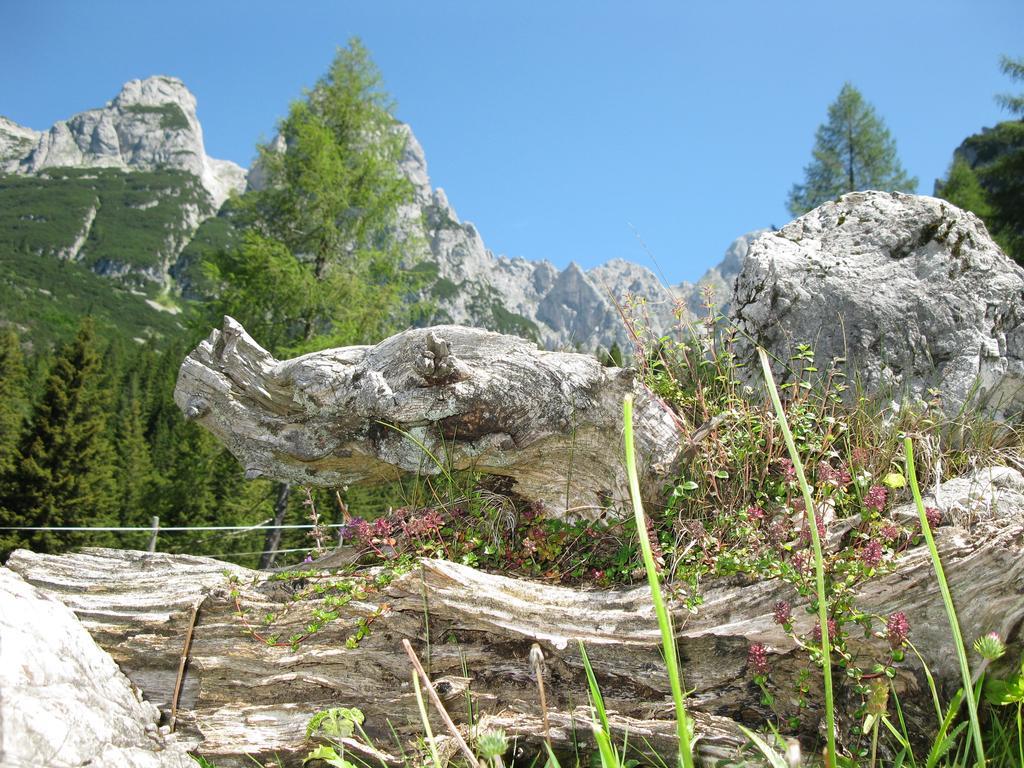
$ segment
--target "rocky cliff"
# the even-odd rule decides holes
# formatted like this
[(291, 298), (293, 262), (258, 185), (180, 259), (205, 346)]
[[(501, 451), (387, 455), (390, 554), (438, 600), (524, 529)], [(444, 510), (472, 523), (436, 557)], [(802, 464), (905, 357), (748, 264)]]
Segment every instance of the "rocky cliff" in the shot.
[(686, 282), (666, 287), (648, 268), (618, 258), (586, 271), (573, 261), (561, 271), (549, 262), (497, 256), (487, 248), (475, 225), (461, 221), (441, 188), (432, 189), (423, 149), (409, 129), (402, 170), (415, 186), (414, 202), (402, 212), (403, 226), (425, 245), (416, 252), (435, 279), (425, 292), (437, 307), (432, 322), (465, 324), (531, 337), (550, 348), (609, 349), (614, 342), (625, 348), (630, 341), (619, 310), (629, 295), (642, 303), (650, 328), (663, 333), (679, 323), (688, 323), (704, 313), (704, 289), (710, 289), (718, 308), (728, 308), (732, 282), (737, 275), (748, 246), (761, 230), (736, 239), (728, 249), (723, 260), (696, 284)]
[(199, 179), (216, 207), (220, 206), (232, 191), (241, 192), (245, 187), (245, 170), (231, 162), (209, 158), (205, 152), (202, 130), (196, 114), (196, 99), (179, 79), (162, 76), (127, 82), (118, 95), (103, 107), (80, 113), (67, 120), (56, 122), (46, 133), (37, 133), (5, 119), (0, 122), (0, 170), (22, 174), (36, 174), (47, 168), (63, 167), (115, 168), (134, 171), (179, 170), (190, 172)]
[[(96, 274), (115, 279), (119, 287), (165, 303), (180, 293), (190, 299), (204, 294), (198, 265), (211, 252), (230, 245), (233, 229), (230, 215), (214, 216), (230, 194), (262, 183), (258, 167), (250, 170), (206, 156), (195, 98), (179, 79), (159, 76), (127, 82), (118, 95), (103, 107), (78, 114), (41, 133), (0, 117), (0, 256), (15, 274), (40, 269), (39, 258), (73, 262)], [(549, 348), (591, 351), (630, 346), (619, 308), (631, 296), (639, 305), (647, 326), (659, 333), (704, 314), (702, 290), (709, 286), (720, 309), (728, 304), (732, 284), (752, 235), (739, 238), (729, 249), (724, 260), (696, 284), (663, 285), (649, 269), (620, 259), (586, 271), (574, 262), (560, 270), (549, 262), (494, 255), (472, 223), (461, 221), (442, 189), (432, 188), (422, 147), (407, 126), (401, 126), (408, 139), (400, 169), (414, 185), (414, 200), (401, 211), (400, 226), (408, 244), (409, 258), (427, 277), (424, 295), (436, 307), (431, 322), (471, 325), (530, 338)]]

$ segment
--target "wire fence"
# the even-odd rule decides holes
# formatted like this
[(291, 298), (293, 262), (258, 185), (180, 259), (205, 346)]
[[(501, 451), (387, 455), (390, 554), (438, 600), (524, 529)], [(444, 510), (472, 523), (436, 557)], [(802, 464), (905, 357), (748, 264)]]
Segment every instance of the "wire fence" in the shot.
[[(159, 534), (167, 533), (190, 532), (217, 532), (215, 539), (237, 536), (247, 533), (266, 532), (276, 530), (338, 529), (345, 527), (346, 523), (296, 524), (272, 524), (272, 517), (255, 524), (240, 526), (160, 526), (158, 517), (154, 516), (150, 526), (0, 526), (0, 531), (22, 532), (95, 533), (150, 533), (148, 551), (155, 552)], [(308, 547), (281, 549), (276, 548), (242, 552), (225, 552), (201, 555), (206, 557), (217, 558), (272, 555), (289, 554), (299, 552), (309, 552), (316, 547), (312, 544)]]

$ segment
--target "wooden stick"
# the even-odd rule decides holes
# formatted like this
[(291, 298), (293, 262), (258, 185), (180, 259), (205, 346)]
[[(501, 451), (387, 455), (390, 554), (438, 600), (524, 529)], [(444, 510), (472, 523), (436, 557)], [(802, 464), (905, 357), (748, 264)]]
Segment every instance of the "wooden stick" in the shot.
[(408, 639), (402, 639), (403, 647), (420, 678), (423, 682), (427, 693), (446, 726), (455, 739), (459, 747), (466, 757), (470, 765), (474, 768), (481, 768), (478, 760), (461, 735), (445, 708), (420, 662)]
[(180, 659), (172, 702), (169, 723), (170, 731), (175, 732), (176, 718), (179, 699), (195, 625), (200, 608), (206, 597), (205, 595), (196, 601), (193, 605)]

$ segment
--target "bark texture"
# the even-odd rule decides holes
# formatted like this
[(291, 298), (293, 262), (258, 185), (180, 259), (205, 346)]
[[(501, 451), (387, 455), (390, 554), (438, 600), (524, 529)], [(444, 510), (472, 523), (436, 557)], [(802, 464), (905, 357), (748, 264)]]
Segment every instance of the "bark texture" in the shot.
[[(374, 346), (331, 349), (280, 362), (257, 344), (233, 318), (225, 317), (222, 329), (216, 330), (184, 360), (174, 398), (183, 412), (219, 437), (253, 477), (263, 475), (300, 484), (329, 486), (390, 480), (408, 472), (436, 475), (452, 469), (471, 469), (512, 478), (514, 493), (529, 501), (543, 501), (550, 511), (585, 517), (628, 499), (622, 455), (622, 400), (628, 392), (635, 396), (635, 429), (642, 478), (664, 478), (672, 469), (683, 446), (676, 420), (667, 407), (640, 384), (632, 370), (604, 367), (589, 355), (541, 351), (523, 339), (466, 327), (446, 326), (405, 331)], [(655, 495), (657, 484), (644, 490)]]
[[(367, 715), (367, 727), (383, 751), (397, 754), (388, 721), (405, 742), (420, 732), (402, 638), (412, 640), (457, 723), (467, 724), (466, 672), (476, 715), (538, 747), (540, 714), (528, 657), (534, 641), (544, 648), (552, 737), (563, 747), (571, 746), (573, 722), (584, 737), (590, 730), (583, 709), (588, 697), (576, 641), (585, 642), (616, 727), (641, 746), (641, 734), (663, 754), (674, 750), (671, 700), (647, 587), (594, 591), (525, 582), (433, 559), (383, 585), (374, 582), (379, 570), (348, 578), (350, 601), (331, 607), (324, 598), (339, 594), (340, 577), (323, 571), (292, 580), (203, 558), (93, 549), (76, 555), (50, 556), (18, 551), (7, 564), (33, 585), (62, 599), (149, 700), (168, 710), (193, 604), (202, 599), (178, 712), (179, 729), (201, 740), (200, 752), (222, 766), (246, 765), (246, 754), (294, 765), (310, 747), (303, 732), (309, 716), (326, 707), (359, 706)], [(680, 653), (704, 762), (737, 756), (743, 742), (734, 723), (757, 727), (795, 713), (799, 675), (810, 668), (806, 707), (800, 713), (805, 744), (813, 740), (821, 718), (820, 676), (799, 644), (772, 621), (773, 606), (779, 599), (793, 602), (797, 634), (810, 632), (813, 616), (790, 585), (732, 578), (703, 586), (703, 602), (690, 614), (678, 589), (672, 603)], [(973, 532), (949, 526), (938, 529), (937, 539), (966, 639), (994, 630), (1015, 642), (1024, 616), (1024, 561), (1019, 555), (1024, 534), (1019, 517), (976, 522)], [(910, 618), (911, 636), (947, 696), (959, 686), (959, 675), (927, 549), (907, 551), (894, 571), (867, 582), (855, 597), (859, 607), (883, 618), (900, 609)], [(926, 737), (934, 725), (930, 697), (919, 665), (910, 653), (894, 679), (910, 732)], [(776, 713), (764, 706), (748, 665), (748, 649), (753, 642), (766, 645)], [(847, 646), (864, 667), (888, 654), (886, 639), (852, 632)], [(852, 729), (851, 714), (860, 702), (839, 675), (836, 688), (845, 735)], [(291, 647), (289, 635), (304, 635), (317, 610), (336, 610), (339, 617)], [(358, 633), (361, 619), (370, 629), (354, 648), (345, 642)], [(280, 634), (284, 646), (267, 645), (270, 633)]]

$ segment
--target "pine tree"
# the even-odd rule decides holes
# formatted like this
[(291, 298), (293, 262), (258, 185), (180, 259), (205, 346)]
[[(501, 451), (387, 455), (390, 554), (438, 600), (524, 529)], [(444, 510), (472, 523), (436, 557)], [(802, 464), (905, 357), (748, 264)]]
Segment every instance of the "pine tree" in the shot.
[[(74, 526), (109, 525), (116, 522), (117, 498), (113, 474), (114, 456), (106, 434), (110, 392), (104, 390), (100, 360), (91, 319), (84, 318), (73, 340), (60, 349), (55, 358), (39, 402), (34, 411), (20, 449), (18, 462), (12, 474), (14, 490), (8, 503), (12, 513), (23, 524), (31, 526)], [(111, 543), (112, 536), (78, 536), (42, 531), (22, 538), (35, 551), (61, 551), (72, 543)]]
[(10, 329), (0, 332), (0, 481), (9, 474), (14, 467), (23, 424), (27, 412), (26, 381), (26, 372), (19, 341), (16, 333)]
[(842, 88), (837, 99), (828, 109), (828, 121), (817, 129), (812, 162), (804, 169), (805, 179), (803, 184), (794, 184), (787, 203), (791, 215), (799, 216), (826, 202), (849, 192), (869, 189), (914, 192), (917, 186), (917, 179), (908, 177), (897, 156), (895, 143), (884, 123), (855, 87), (846, 82)]
[[(148, 444), (146, 440), (142, 405), (137, 378), (131, 376), (125, 385), (125, 392), (117, 412), (115, 433), (116, 439), (119, 522), (122, 526), (139, 526), (149, 524), (151, 516), (149, 506), (154, 488), (153, 468)], [(142, 547), (144, 535), (123, 537), (122, 546)]]
[(233, 314), (262, 343), (276, 353), (379, 340), (405, 324), (409, 310), (403, 306), (412, 285), (413, 272), (402, 269), (397, 227), (399, 206), (412, 200), (412, 186), (399, 167), (406, 136), (394, 118), (392, 102), (382, 89), (380, 75), (360, 41), (354, 39), (336, 57), (327, 75), (302, 99), (294, 103), (279, 127), (279, 141), (260, 147), (259, 167), (265, 187), (236, 201), (237, 217), (245, 229), (239, 246), (208, 261), (206, 271), (216, 288), (217, 297), (211, 304), (211, 315)]
[[(994, 239), (1017, 263), (1024, 264), (1024, 120), (1016, 119), (999, 123), (967, 138), (956, 151), (947, 179), (936, 182), (935, 194), (966, 210), (970, 210), (984, 220)], [(1024, 118), (1024, 95), (1002, 94), (996, 97), (999, 103), (1018, 118)], [(1024, 81), (1024, 58), (1014, 60), (1004, 56), (1001, 61), (1002, 71), (1016, 81)]]

